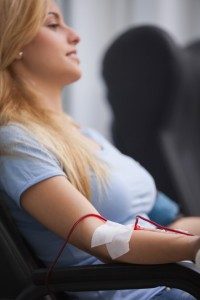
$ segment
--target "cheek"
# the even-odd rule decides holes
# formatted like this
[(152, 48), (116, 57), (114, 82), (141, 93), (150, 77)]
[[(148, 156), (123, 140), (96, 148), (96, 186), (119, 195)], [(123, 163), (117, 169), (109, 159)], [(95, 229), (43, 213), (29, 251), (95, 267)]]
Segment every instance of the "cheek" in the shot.
[(61, 42), (61, 40), (55, 37), (46, 37), (42, 39), (36, 43), (35, 44), (35, 50), (36, 54), (41, 55), (43, 58), (48, 57), (54, 56), (54, 59), (56, 59), (56, 54), (62, 53), (62, 50), (64, 53), (63, 45)]
[(63, 51), (64, 53), (64, 46), (66, 42), (62, 36), (58, 33), (50, 30), (47, 28), (43, 28), (38, 34), (32, 42), (28, 45), (27, 46), (25, 51), (28, 53), (34, 54), (39, 56), (43, 56), (43, 57), (51, 55), (51, 53), (58, 53)]
[(44, 68), (44, 67), (48, 69), (50, 66), (56, 65), (56, 64), (60, 58), (65, 56), (65, 50), (59, 38), (53, 37), (42, 37), (38, 36), (31, 44), (27, 46), (24, 52), (24, 60), (27, 66), (32, 68), (31, 69), (39, 68)]

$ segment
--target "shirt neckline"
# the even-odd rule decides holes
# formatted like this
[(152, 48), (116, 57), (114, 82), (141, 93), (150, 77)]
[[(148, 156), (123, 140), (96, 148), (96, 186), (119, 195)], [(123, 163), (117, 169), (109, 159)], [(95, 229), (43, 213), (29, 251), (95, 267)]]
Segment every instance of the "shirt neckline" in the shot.
[(105, 151), (105, 147), (100, 143), (98, 139), (94, 138), (94, 135), (91, 133), (90, 128), (86, 127), (81, 127), (80, 129), (81, 133), (87, 136), (97, 143), (99, 145), (100, 149), (97, 150), (96, 149), (97, 153), (101, 153), (101, 152)]

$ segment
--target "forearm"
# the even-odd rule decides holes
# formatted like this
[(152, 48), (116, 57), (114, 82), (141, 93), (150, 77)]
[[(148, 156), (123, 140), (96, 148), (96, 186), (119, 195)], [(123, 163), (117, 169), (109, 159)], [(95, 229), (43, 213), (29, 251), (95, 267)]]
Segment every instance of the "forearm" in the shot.
[(193, 234), (200, 235), (200, 217), (182, 217), (180, 218), (168, 226), (170, 228), (178, 228), (184, 230), (185, 230)]
[[(180, 261), (185, 260), (189, 260), (194, 261), (197, 252), (200, 248), (200, 236), (194, 235), (195, 236), (190, 236), (182, 234), (163, 232), (155, 230), (133, 230), (129, 244), (129, 251), (115, 259), (112, 259), (109, 253), (105, 244), (91, 248), (91, 239), (94, 233), (94, 228), (97, 229), (101, 224), (102, 226), (102, 221), (98, 220), (94, 221), (90, 219), (85, 222), (88, 226), (90, 224), (89, 229), (93, 228), (89, 233), (88, 238), (85, 244), (85, 250), (91, 254), (97, 257), (101, 260), (105, 262), (123, 262), (137, 264), (154, 264), (171, 263)], [(106, 228), (105, 231), (106, 236)]]
[(164, 233), (152, 231), (142, 230), (138, 231), (133, 231), (131, 239), (129, 243), (130, 249), (127, 253), (121, 256), (116, 259), (112, 260), (109, 254), (105, 245), (99, 246), (95, 248), (90, 249), (90, 254), (97, 256), (101, 260), (105, 262), (123, 262), (137, 264), (154, 264), (171, 263), (180, 261), (185, 260), (189, 260), (194, 261), (197, 252), (200, 247), (200, 236), (189, 236), (178, 234)]
[(142, 230), (144, 231), (133, 231), (132, 237), (130, 241), (130, 250), (125, 254), (117, 259), (115, 260), (122, 262), (134, 263), (141, 264), (151, 264), (168, 263), (180, 261), (185, 260), (194, 260), (197, 251), (200, 247), (200, 236), (187, 236), (179, 234), (164, 233)]

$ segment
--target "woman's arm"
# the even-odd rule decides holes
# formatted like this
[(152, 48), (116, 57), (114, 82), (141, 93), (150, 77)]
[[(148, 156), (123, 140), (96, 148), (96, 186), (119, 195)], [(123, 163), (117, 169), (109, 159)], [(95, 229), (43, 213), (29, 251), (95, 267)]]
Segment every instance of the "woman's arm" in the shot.
[[(99, 214), (88, 200), (72, 186), (70, 182), (63, 176), (56, 176), (41, 182), (27, 189), (21, 196), (21, 204), (24, 209), (45, 226), (64, 239), (66, 238), (72, 225), (82, 216), (91, 213)], [(130, 251), (114, 261), (123, 262), (144, 264), (169, 263), (184, 260), (194, 260), (197, 251), (200, 247), (200, 236), (188, 236), (149, 231), (134, 231), (130, 241)], [(77, 226), (72, 235), (69, 242), (73, 245), (97, 257), (104, 262), (112, 261), (105, 245), (91, 248), (91, 239), (94, 232), (97, 227), (103, 224), (103, 221), (95, 218), (88, 218), (83, 221)]]
[(121, 257), (119, 261), (125, 262), (129, 262), (141, 264), (151, 264), (168, 263), (180, 261), (185, 260), (194, 260), (197, 252), (200, 247), (200, 236), (186, 236), (179, 234), (164, 233), (146, 230), (138, 231), (134, 231), (130, 243), (130, 251)]

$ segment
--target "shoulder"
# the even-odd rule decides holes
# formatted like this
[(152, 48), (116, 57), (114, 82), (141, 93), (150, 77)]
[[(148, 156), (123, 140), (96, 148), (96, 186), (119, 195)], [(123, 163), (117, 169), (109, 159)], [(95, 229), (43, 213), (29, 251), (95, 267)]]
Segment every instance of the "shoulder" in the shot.
[(1, 141), (6, 141), (13, 137), (15, 137), (17, 135), (21, 135), (24, 131), (23, 127), (20, 124), (10, 123), (9, 124), (0, 126), (0, 135)]
[(43, 146), (24, 126), (16, 124), (10, 124), (5, 126), (0, 126), (0, 174), (3, 174), (0, 178), (0, 190), (4, 191), (19, 204), (19, 199), (24, 191), (33, 185), (51, 177), (58, 176), (65, 176), (61, 166), (55, 155)]
[(10, 124), (4, 126), (0, 126), (0, 150), (1, 154), (4, 153), (8, 153), (12, 155), (19, 156), (23, 155), (23, 157), (29, 156), (29, 158), (32, 157), (39, 159), (53, 161), (60, 165), (55, 155), (46, 148), (43, 144), (39, 142), (33, 134), (24, 126), (18, 123), (8, 123)]
[(21, 152), (26, 153), (25, 149), (29, 148), (28, 145), (31, 147), (35, 147), (35, 141), (33, 137), (29, 134), (28, 133), (22, 125), (13, 123), (9, 123), (9, 124), (2, 126), (0, 126), (0, 142), (1, 140), (0, 147), (0, 152), (1, 156), (7, 154), (18, 154)]
[(10, 145), (14, 143), (17, 143), (31, 141), (32, 143), (36, 143), (37, 142), (33, 135), (22, 125), (17, 123), (9, 123), (9, 124), (2, 126), (0, 126), (0, 136), (1, 144), (6, 145)]

